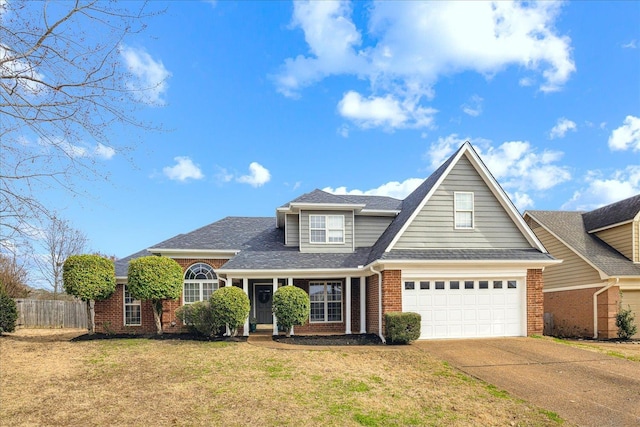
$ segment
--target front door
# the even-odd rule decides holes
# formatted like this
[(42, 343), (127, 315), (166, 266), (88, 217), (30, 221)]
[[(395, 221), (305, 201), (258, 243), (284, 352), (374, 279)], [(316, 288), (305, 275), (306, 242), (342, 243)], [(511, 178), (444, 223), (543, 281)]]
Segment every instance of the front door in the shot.
[(272, 291), (273, 293), (272, 285), (255, 285), (254, 292), (254, 301), (256, 309), (256, 319), (258, 324), (273, 324), (272, 309)]

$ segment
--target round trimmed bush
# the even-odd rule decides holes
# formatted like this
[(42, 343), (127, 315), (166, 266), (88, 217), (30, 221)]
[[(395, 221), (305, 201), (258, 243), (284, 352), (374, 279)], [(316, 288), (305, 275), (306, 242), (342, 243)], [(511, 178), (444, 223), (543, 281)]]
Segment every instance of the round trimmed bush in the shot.
[(250, 303), (249, 299), (242, 289), (234, 286), (227, 286), (214, 291), (210, 298), (210, 305), (213, 318), (217, 328), (227, 325), (231, 331), (231, 336), (235, 336), (239, 327), (243, 325), (249, 314), (250, 310)]
[(128, 279), (127, 288), (133, 298), (143, 300), (151, 300), (154, 314), (154, 320), (156, 324), (157, 334), (162, 335), (162, 324), (161, 320), (162, 312), (162, 300), (167, 299), (174, 300), (179, 298), (182, 292), (183, 280), (183, 271), (179, 264), (171, 258), (155, 256), (147, 256), (130, 260), (128, 270)]
[(16, 302), (3, 291), (0, 291), (0, 334), (7, 332), (14, 332), (15, 330), (17, 320), (18, 316)]
[(285, 328), (287, 337), (291, 336), (291, 330), (294, 325), (303, 325), (307, 320), (309, 316), (310, 306), (310, 302), (308, 294), (302, 289), (294, 286), (285, 286), (277, 289), (273, 296), (272, 308), (273, 312), (276, 316), (279, 325)]
[(63, 267), (63, 288), (67, 294), (72, 295), (84, 301), (107, 299), (116, 289), (115, 269), (113, 261), (98, 255), (88, 254), (84, 255), (71, 255), (65, 261)]
[(420, 314), (411, 312), (390, 312), (385, 314), (385, 320), (386, 330), (385, 337), (388, 344), (408, 344), (420, 338), (420, 332), (421, 318)]

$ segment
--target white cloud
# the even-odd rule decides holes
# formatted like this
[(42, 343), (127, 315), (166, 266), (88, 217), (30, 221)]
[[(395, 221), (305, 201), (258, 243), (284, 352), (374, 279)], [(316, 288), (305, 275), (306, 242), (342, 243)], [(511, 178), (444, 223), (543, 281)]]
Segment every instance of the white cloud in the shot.
[(163, 62), (154, 60), (151, 55), (141, 48), (135, 48), (124, 45), (120, 46), (120, 53), (124, 60), (127, 68), (132, 75), (132, 79), (126, 84), (130, 90), (135, 91), (135, 95), (140, 101), (151, 104), (163, 105), (166, 101), (162, 98), (166, 93), (168, 89), (167, 79), (172, 75), (164, 66)]
[(622, 44), (622, 48), (631, 49), (636, 49), (637, 47), (637, 41), (634, 39), (629, 42), (624, 44)]
[(519, 80), (519, 85), (523, 87), (528, 87), (532, 86), (535, 83), (533, 78), (528, 77), (524, 77)]
[(345, 124), (343, 124), (337, 129), (337, 133), (344, 138), (348, 138), (349, 136), (350, 131), (349, 127)]
[(270, 181), (271, 177), (269, 170), (268, 170), (258, 163), (253, 161), (249, 166), (250, 173), (248, 175), (244, 175), (237, 178), (237, 182), (249, 184), (254, 187), (259, 187)]
[(383, 184), (376, 188), (368, 190), (361, 190), (355, 189), (349, 190), (344, 186), (335, 188), (327, 187), (322, 190), (339, 195), (365, 195), (386, 196), (399, 199), (403, 199), (420, 185), (424, 180), (424, 178), (410, 178), (402, 182), (394, 181)]
[(215, 166), (218, 170), (218, 171), (215, 176), (218, 181), (223, 183), (230, 182), (233, 178), (233, 174), (229, 172), (228, 171), (227, 169), (219, 166)]
[(478, 117), (482, 112), (482, 106), (483, 98), (477, 95), (473, 95), (468, 102), (462, 105), (462, 109), (464, 113), (473, 117)]
[(191, 179), (198, 180), (204, 178), (204, 176), (199, 167), (188, 157), (179, 156), (174, 158), (176, 165), (170, 167), (168, 166), (163, 168), (163, 172), (169, 179), (183, 182)]
[[(301, 89), (331, 75), (352, 75), (369, 81), (372, 93), (362, 95), (350, 90), (340, 104), (351, 102), (359, 109), (344, 116), (364, 126), (407, 126), (416, 112), (425, 108), (423, 101), (434, 97), (433, 87), (440, 77), (468, 71), (477, 72), (489, 78), (509, 67), (523, 69), (541, 76), (540, 90), (546, 92), (559, 91), (575, 70), (569, 37), (556, 33), (555, 22), (561, 10), (560, 2), (375, 2), (368, 11), (366, 28), (358, 28), (353, 20), (351, 3), (346, 1), (330, 2), (294, 2), (292, 28), (302, 29), (309, 50), (307, 54), (287, 59), (275, 79), (278, 90), (287, 96), (298, 96)], [(365, 113), (373, 102), (381, 103), (386, 112), (382, 117)], [(413, 127), (429, 127), (431, 120), (413, 120)], [(366, 31), (370, 45), (364, 45), (361, 31)]]
[(577, 128), (576, 123), (563, 117), (558, 119), (556, 124), (551, 130), (549, 134), (550, 139), (561, 138), (565, 136), (568, 131), (573, 131), (575, 132)]
[(589, 171), (585, 178), (587, 187), (575, 192), (572, 198), (562, 206), (562, 209), (591, 210), (635, 195), (640, 193), (640, 166), (634, 165), (614, 172), (606, 178), (601, 171)]
[(106, 146), (100, 143), (99, 142), (95, 148), (94, 152), (96, 156), (105, 159), (110, 159), (115, 156), (116, 152), (112, 147)]
[(629, 115), (624, 120), (623, 125), (612, 131), (608, 141), (609, 148), (612, 150), (626, 150), (630, 148), (633, 151), (640, 151), (640, 118)]
[(518, 210), (522, 212), (528, 208), (534, 207), (534, 202), (529, 195), (525, 193), (516, 192), (513, 194), (508, 194), (510, 198)]

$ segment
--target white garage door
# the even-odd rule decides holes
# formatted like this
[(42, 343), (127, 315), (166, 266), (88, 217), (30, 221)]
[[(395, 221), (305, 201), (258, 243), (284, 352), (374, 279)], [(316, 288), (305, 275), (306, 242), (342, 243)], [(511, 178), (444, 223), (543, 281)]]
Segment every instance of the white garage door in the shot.
[(403, 311), (420, 313), (422, 319), (421, 328), (421, 339), (517, 336), (526, 335), (524, 299), (525, 286), (523, 279), (442, 280), (426, 278), (403, 280)]

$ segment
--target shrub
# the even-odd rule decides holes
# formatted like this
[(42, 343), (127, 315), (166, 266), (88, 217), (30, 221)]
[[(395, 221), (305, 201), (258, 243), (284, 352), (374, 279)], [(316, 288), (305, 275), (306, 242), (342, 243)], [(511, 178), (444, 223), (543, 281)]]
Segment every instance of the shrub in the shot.
[(98, 255), (88, 254), (86, 255), (71, 255), (65, 261), (63, 267), (63, 287), (66, 293), (87, 302), (88, 326), (89, 334), (93, 334), (95, 329), (95, 324), (94, 301), (108, 298), (116, 289), (115, 269), (113, 261)]
[(191, 332), (205, 336), (213, 336), (217, 331), (209, 301), (201, 301), (195, 303), (179, 307), (176, 311), (176, 315), (188, 328)]
[(227, 286), (214, 291), (210, 298), (210, 303), (215, 329), (225, 326), (229, 327), (232, 336), (235, 336), (239, 327), (243, 325), (249, 314), (250, 308), (250, 302), (248, 297), (241, 288), (231, 286)]
[(635, 317), (630, 307), (627, 309), (620, 309), (616, 316), (616, 325), (618, 328), (618, 337), (623, 340), (627, 340), (637, 333), (637, 326), (634, 321)]
[(421, 316), (417, 313), (407, 312), (391, 312), (385, 314), (386, 332), (385, 337), (388, 344), (408, 344), (420, 337)]
[(127, 288), (133, 298), (143, 300), (150, 300), (152, 304), (157, 333), (158, 335), (162, 335), (162, 300), (167, 299), (175, 300), (179, 298), (182, 292), (183, 282), (183, 271), (179, 264), (171, 258), (155, 256), (146, 256), (130, 260), (128, 270), (128, 281)]
[(16, 304), (14, 300), (4, 291), (0, 291), (0, 334), (7, 332), (15, 332), (16, 323), (18, 316)]
[(303, 289), (293, 286), (285, 286), (277, 289), (273, 296), (272, 309), (277, 318), (277, 323), (285, 329), (287, 338), (291, 335), (291, 330), (294, 325), (301, 325), (305, 323), (309, 317), (310, 303), (309, 296)]

